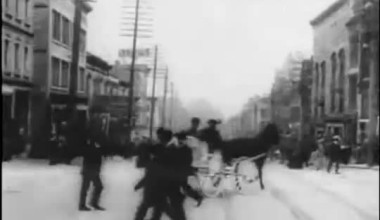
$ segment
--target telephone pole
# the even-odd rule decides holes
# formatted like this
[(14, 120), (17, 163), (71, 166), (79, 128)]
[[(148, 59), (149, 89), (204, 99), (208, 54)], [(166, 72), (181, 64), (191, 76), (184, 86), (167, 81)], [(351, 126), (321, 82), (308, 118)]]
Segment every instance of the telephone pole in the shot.
[(155, 49), (154, 65), (153, 76), (152, 94), (151, 101), (151, 108), (150, 125), (150, 137), (152, 140), (153, 136), (154, 118), (155, 108), (155, 91), (156, 85), (157, 67), (157, 60), (158, 48), (156, 44)]
[(134, 78), (135, 70), (136, 50), (137, 36), (138, 28), (139, 8), (140, 0), (136, 0), (135, 12), (134, 25), (133, 38), (132, 57), (130, 73), (130, 82), (129, 95), (128, 116), (129, 127), (128, 132), (128, 139), (131, 140), (132, 128), (133, 130), (134, 124)]
[(77, 84), (79, 63), (80, 43), (81, 22), (82, 18), (82, 4), (83, 4), (81, 0), (75, 0), (74, 2), (75, 6), (74, 23), (73, 32), (72, 57), (70, 69), (70, 75), (69, 96), (69, 100), (67, 108), (68, 112), (68, 115), (70, 115), (70, 119), (74, 121), (75, 115), (76, 96), (77, 88)]
[(173, 129), (173, 123), (174, 107), (174, 87), (173, 82), (170, 83), (171, 95), (171, 103), (170, 118), (169, 125), (170, 123), (170, 128)]
[(164, 96), (163, 101), (162, 118), (162, 127), (165, 127), (166, 125), (166, 104), (168, 85), (168, 68), (166, 68), (165, 76), (164, 81)]

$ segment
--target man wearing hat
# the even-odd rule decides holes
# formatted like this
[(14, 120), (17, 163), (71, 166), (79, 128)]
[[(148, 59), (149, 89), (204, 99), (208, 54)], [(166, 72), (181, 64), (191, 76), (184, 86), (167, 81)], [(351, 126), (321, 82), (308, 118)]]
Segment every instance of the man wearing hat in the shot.
[(186, 135), (196, 137), (198, 136), (198, 131), (200, 123), (200, 119), (196, 117), (193, 117), (191, 120), (191, 127), (187, 130), (185, 131)]
[(217, 129), (217, 125), (220, 124), (220, 121), (214, 119), (210, 119), (209, 121), (208, 119), (208, 127), (207, 127), (200, 132), (200, 138), (201, 140), (206, 142), (208, 145), (210, 153), (212, 153), (216, 150), (221, 148), (222, 140), (221, 136), (218, 130)]

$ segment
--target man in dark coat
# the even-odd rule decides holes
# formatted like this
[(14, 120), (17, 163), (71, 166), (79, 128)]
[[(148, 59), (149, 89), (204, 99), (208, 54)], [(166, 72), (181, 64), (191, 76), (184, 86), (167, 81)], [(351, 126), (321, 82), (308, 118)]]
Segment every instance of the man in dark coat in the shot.
[(222, 138), (218, 130), (217, 131), (217, 126), (220, 122), (214, 119), (210, 119), (208, 122), (208, 127), (200, 131), (200, 140), (205, 141), (208, 145), (210, 153), (212, 153), (216, 150), (220, 149), (221, 147), (222, 142)]
[(196, 117), (195, 117), (191, 119), (191, 127), (187, 130), (185, 131), (186, 135), (196, 137), (198, 137), (199, 133), (198, 128), (199, 130), (200, 120), (200, 119)]
[(93, 184), (94, 188), (92, 195), (91, 205), (94, 209), (99, 210), (106, 210), (99, 205), (99, 201), (101, 193), (103, 189), (103, 185), (100, 177), (100, 173), (102, 164), (102, 158), (103, 152), (101, 148), (99, 137), (99, 130), (95, 128), (90, 128), (86, 147), (83, 151), (83, 165), (81, 175), (82, 173), (82, 182), (80, 194), (79, 210), (84, 211), (88, 211), (91, 209), (86, 206), (86, 198), (87, 192), (91, 183)]
[(144, 187), (143, 198), (142, 202), (138, 208), (135, 216), (135, 220), (143, 220), (149, 208), (152, 207), (154, 208), (153, 215), (153, 220), (159, 220), (163, 212), (166, 211), (170, 216), (171, 214), (168, 210), (167, 196), (165, 189), (168, 187), (165, 180), (168, 174), (164, 168), (164, 163), (166, 163), (168, 159), (166, 152), (166, 146), (172, 138), (172, 132), (164, 129), (160, 129), (156, 132), (159, 139), (159, 143), (155, 144), (149, 149), (147, 153), (149, 158), (144, 159), (148, 159), (145, 163), (146, 171), (145, 175), (139, 182), (135, 187), (135, 191), (143, 187)]
[(327, 172), (330, 172), (333, 164), (335, 163), (335, 173), (338, 174), (339, 172), (339, 165), (341, 161), (341, 140), (340, 136), (337, 135), (333, 137), (333, 142), (329, 145), (328, 152), (329, 160), (330, 158), (327, 168)]

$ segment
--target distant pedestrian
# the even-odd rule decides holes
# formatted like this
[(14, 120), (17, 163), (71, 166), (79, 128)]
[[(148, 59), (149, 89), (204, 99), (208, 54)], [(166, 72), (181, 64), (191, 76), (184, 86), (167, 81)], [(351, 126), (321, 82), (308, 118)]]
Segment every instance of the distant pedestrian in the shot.
[(333, 141), (331, 145), (329, 147), (329, 154), (328, 152), (329, 157), (329, 161), (327, 169), (327, 172), (330, 172), (333, 165), (334, 163), (335, 165), (335, 173), (338, 174), (339, 174), (339, 167), (341, 160), (341, 139), (339, 135), (337, 135), (333, 137)]
[(196, 137), (198, 137), (199, 133), (199, 132), (198, 128), (199, 130), (200, 122), (201, 122), (199, 118), (195, 117), (191, 119), (191, 127), (187, 130), (185, 131), (186, 135)]
[(99, 137), (97, 130), (98, 129), (90, 128), (88, 137), (87, 141), (87, 145), (83, 152), (83, 165), (81, 175), (82, 173), (82, 183), (80, 193), (79, 210), (84, 211), (88, 211), (91, 209), (86, 206), (86, 198), (87, 192), (91, 183), (93, 184), (94, 188), (92, 195), (91, 205), (94, 209), (99, 210), (106, 210), (99, 205), (100, 196), (103, 189), (103, 186), (100, 175), (102, 163), (102, 159), (103, 153), (98, 139)]

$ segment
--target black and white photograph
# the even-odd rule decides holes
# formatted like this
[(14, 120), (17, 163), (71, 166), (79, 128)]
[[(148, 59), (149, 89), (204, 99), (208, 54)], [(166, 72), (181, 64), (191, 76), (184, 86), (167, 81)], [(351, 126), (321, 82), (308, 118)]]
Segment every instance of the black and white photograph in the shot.
[(1, 173), (2, 195), (1, 219), (9, 220), (379, 220), (379, 0), (2, 0), (1, 54), (2, 62), (2, 156)]

